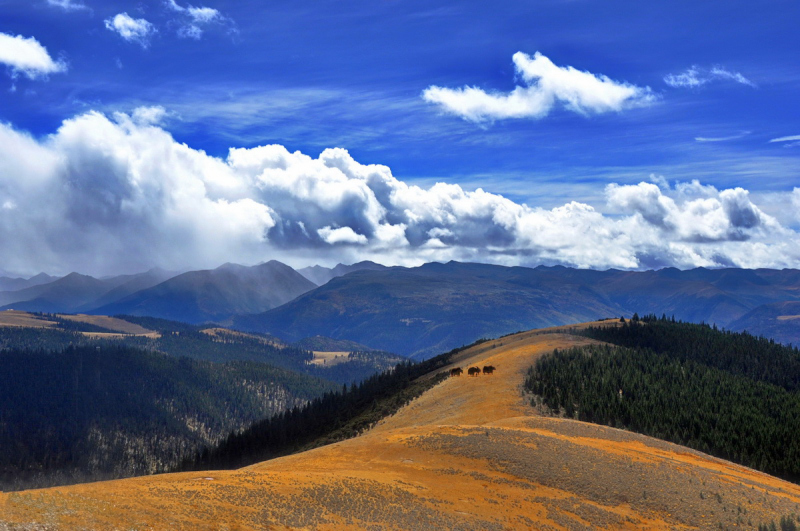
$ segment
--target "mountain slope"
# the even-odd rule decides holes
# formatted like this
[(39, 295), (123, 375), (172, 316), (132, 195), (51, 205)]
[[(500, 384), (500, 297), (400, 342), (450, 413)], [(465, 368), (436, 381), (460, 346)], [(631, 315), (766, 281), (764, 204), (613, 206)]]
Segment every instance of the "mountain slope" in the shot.
[(115, 286), (113, 281), (103, 280), (73, 272), (66, 276), (52, 282), (35, 286), (12, 292), (0, 293), (0, 302), (5, 305), (0, 310), (11, 309), (28, 311), (73, 313), (86, 304), (98, 298)]
[(492, 337), (534, 327), (559, 325), (612, 316), (652, 313), (673, 315), (680, 320), (715, 323), (724, 327), (761, 304), (789, 300), (800, 300), (800, 279), (794, 270), (781, 271), (728, 269), (718, 270), (698, 269), (682, 271), (673, 268), (640, 272), (612, 270), (600, 271), (553, 267), (525, 268), (451, 262), (446, 264), (432, 263), (416, 268), (395, 267), (382, 270), (362, 270), (337, 278), (283, 306), (256, 316), (234, 318), (236, 327), (270, 333), (289, 341), (315, 335), (350, 340), (397, 353), (423, 357), (485, 337)]
[(800, 345), (800, 301), (786, 301), (777, 303), (767, 304), (757, 307), (730, 324), (730, 329), (737, 331), (747, 331), (752, 334), (771, 338), (779, 342), (787, 344)]
[(114, 301), (136, 291), (150, 287), (175, 275), (157, 268), (144, 273), (128, 275), (122, 275), (99, 279), (74, 272), (62, 278), (49, 277), (42, 274), (32, 278), (33, 285), (23, 289), (0, 293), (0, 304), (4, 305), (1, 309), (13, 308), (18, 310), (57, 313), (75, 313)]
[(178, 464), (182, 458), (211, 442), (217, 442), (231, 430), (240, 429), (257, 420), (293, 407), (334, 388), (334, 384), (265, 364), (242, 362), (219, 364), (181, 358), (105, 343), (98, 343), (52, 351), (0, 350), (0, 362), (4, 368), (0, 377), (0, 409), (3, 413), (0, 435), (0, 487), (7, 489), (102, 479), (167, 471)]
[(89, 310), (116, 302), (136, 292), (150, 288), (176, 276), (176, 273), (167, 271), (158, 268), (154, 268), (143, 273), (134, 275), (129, 275), (121, 277), (114, 277), (114, 282), (118, 285), (105, 293), (100, 297), (84, 305), (79, 311)]
[(213, 270), (192, 271), (174, 277), (151, 288), (140, 291), (113, 303), (93, 308), (89, 313), (112, 315), (120, 314), (143, 315), (193, 323), (212, 321), (223, 321), (234, 315), (262, 312), (280, 305), (315, 287), (315, 285), (288, 266), (276, 261), (250, 267), (233, 264), (226, 264)]
[(270, 333), (289, 341), (315, 335), (355, 341), (376, 348), (405, 355), (426, 356), (471, 342), (481, 337), (499, 336), (522, 329), (589, 320), (621, 313), (621, 309), (590, 288), (555, 278), (545, 285), (538, 283), (531, 269), (451, 262), (447, 264), (433, 263), (410, 269), (398, 267), (376, 271), (359, 271), (337, 278), (285, 305), (257, 316), (234, 318), (235, 327)]
[(539, 415), (518, 392), (528, 368), (543, 354), (589, 342), (586, 338), (534, 331), (480, 344), (456, 355), (452, 365), (462, 367), (492, 365), (497, 369), (491, 376), (449, 378), (359, 437), (295, 455), (268, 461), (235, 471), (207, 471), (166, 475), (0, 496), (0, 521), (14, 525), (96, 528), (159, 527), (204, 529), (277, 527), (339, 529), (365, 528), (398, 529), (613, 529), (748, 528), (796, 512), (800, 502), (800, 486), (673, 444), (612, 428)]

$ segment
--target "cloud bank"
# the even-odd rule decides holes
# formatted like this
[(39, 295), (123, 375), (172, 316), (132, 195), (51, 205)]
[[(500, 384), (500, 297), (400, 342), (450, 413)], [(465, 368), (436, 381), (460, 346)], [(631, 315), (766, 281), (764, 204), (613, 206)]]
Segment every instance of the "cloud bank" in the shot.
[(66, 64), (60, 61), (54, 61), (45, 48), (33, 37), (14, 36), (0, 32), (0, 62), (9, 66), (13, 77), (21, 74), (32, 80), (53, 73), (64, 72), (67, 68)]
[(154, 25), (145, 19), (135, 19), (124, 12), (105, 20), (105, 27), (110, 30), (118, 34), (126, 41), (137, 43), (144, 48), (148, 47), (151, 36), (157, 31)]
[(730, 81), (756, 88), (756, 84), (738, 72), (730, 71), (720, 66), (715, 66), (709, 69), (703, 68), (695, 65), (683, 72), (678, 74), (670, 74), (664, 77), (664, 82), (668, 85), (674, 88), (696, 88), (715, 81)]
[(541, 119), (548, 115), (558, 103), (568, 110), (583, 115), (617, 112), (633, 107), (648, 105), (654, 102), (656, 98), (649, 88), (612, 80), (606, 76), (578, 70), (570, 66), (562, 67), (555, 65), (550, 59), (537, 51), (532, 58), (525, 53), (517, 52), (513, 56), (516, 73), (526, 86), (518, 86), (509, 93), (490, 93), (476, 87), (466, 87), (455, 89), (432, 86), (426, 89), (422, 96), (425, 101), (438, 105), (445, 112), (459, 116), (467, 120), (477, 122), (514, 118)]
[[(54, 134), (39, 140), (4, 123), (0, 128), (0, 269), (28, 273), (81, 271), (98, 274), (140, 270), (155, 266), (173, 269), (214, 266), (227, 261), (254, 263), (273, 258), (300, 265), (369, 259), (389, 264), (417, 265), (425, 261), (458, 259), (514, 265), (561, 264), (580, 267), (633, 269), (672, 266), (800, 267), (800, 235), (760, 210), (743, 188), (720, 190), (694, 182), (669, 186), (664, 181), (606, 187), (606, 214), (584, 203), (572, 202), (549, 210), (520, 204), (484, 190), (467, 191), (457, 185), (440, 183), (426, 189), (398, 180), (386, 166), (358, 163), (344, 149), (326, 149), (317, 158), (276, 145), (231, 149), (223, 160), (175, 141), (159, 123), (165, 118), (165, 110), (155, 107), (110, 116), (91, 111), (65, 121)], [(786, 200), (800, 197), (796, 190)]]

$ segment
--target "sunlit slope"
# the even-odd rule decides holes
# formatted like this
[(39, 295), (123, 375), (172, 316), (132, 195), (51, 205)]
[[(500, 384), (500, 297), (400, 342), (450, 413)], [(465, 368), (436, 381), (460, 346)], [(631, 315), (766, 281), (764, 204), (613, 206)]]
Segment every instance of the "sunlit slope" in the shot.
[(519, 393), (525, 371), (540, 354), (587, 341), (573, 336), (529, 332), (479, 345), (458, 355), (456, 366), (493, 365), (498, 369), (492, 376), (454, 377), (437, 386), (365, 435), (351, 440), (238, 470), (177, 474), (0, 495), (0, 519), (13, 527), (35, 524), (74, 528), (176, 528), (253, 529), (296, 527), (320, 529), (363, 527), (402, 529), (488, 529), (527, 528), (550, 529), (628, 528), (632, 529), (729, 528), (748, 528), (785, 514), (800, 513), (800, 487), (676, 445), (605, 427), (537, 416)]

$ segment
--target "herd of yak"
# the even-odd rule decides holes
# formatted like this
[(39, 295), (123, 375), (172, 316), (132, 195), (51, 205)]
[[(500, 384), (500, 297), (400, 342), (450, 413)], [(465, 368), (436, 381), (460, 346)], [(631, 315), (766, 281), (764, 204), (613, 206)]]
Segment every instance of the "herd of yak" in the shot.
[[(469, 367), (467, 372), (469, 376), (478, 376), (481, 372), (485, 375), (491, 375), (495, 370), (495, 366), (488, 365), (483, 367), (482, 371), (480, 367)], [(464, 371), (459, 367), (450, 369), (450, 376), (461, 376)]]

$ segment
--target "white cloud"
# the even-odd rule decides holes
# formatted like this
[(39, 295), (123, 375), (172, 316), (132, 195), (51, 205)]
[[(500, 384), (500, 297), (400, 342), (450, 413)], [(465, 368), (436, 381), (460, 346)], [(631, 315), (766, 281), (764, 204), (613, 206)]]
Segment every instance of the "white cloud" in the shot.
[(790, 136), (786, 136), (772, 139), (769, 141), (770, 143), (783, 142), (791, 142), (800, 141), (800, 135), (792, 135)]
[(329, 226), (321, 228), (317, 232), (322, 239), (327, 243), (332, 245), (339, 243), (366, 244), (368, 241), (365, 235), (357, 234), (351, 227), (341, 227), (334, 229)]
[[(741, 187), (722, 190), (695, 181), (670, 185), (662, 178), (654, 177), (655, 183), (607, 186), (605, 214), (593, 206), (573, 201), (552, 210), (527, 206), (483, 190), (468, 191), (455, 184), (439, 183), (427, 188), (410, 185), (396, 178), (387, 166), (360, 164), (343, 149), (326, 149), (317, 158), (276, 145), (231, 149), (226, 158), (217, 158), (175, 141), (160, 124), (168, 113), (157, 106), (109, 116), (92, 111), (66, 121), (54, 134), (40, 140), (0, 123), (0, 267), (7, 270), (106, 273), (149, 268), (156, 265), (167, 268), (210, 267), (228, 261), (253, 263), (272, 258), (294, 262), (331, 262), (370, 259), (389, 264), (416, 265), (425, 261), (454, 259), (492, 262), (510, 265), (560, 264), (581, 267), (634, 269), (667, 266), (800, 267), (800, 235), (761, 210)], [(800, 204), (800, 188), (784, 195), (787, 203)]]
[(117, 33), (127, 41), (137, 43), (146, 49), (149, 45), (150, 39), (157, 30), (153, 24), (144, 19), (134, 19), (124, 12), (116, 15), (104, 21), (106, 28)]
[(203, 32), (203, 27), (214, 22), (221, 22), (225, 19), (218, 10), (207, 7), (197, 7), (189, 5), (186, 7), (181, 6), (174, 0), (164, 0), (167, 7), (174, 11), (184, 15), (185, 20), (180, 26), (178, 30), (178, 35), (186, 38), (201, 39)]
[(466, 87), (455, 89), (433, 86), (426, 89), (422, 96), (427, 101), (438, 105), (447, 112), (475, 122), (514, 118), (530, 118), (539, 119), (548, 115), (558, 102), (567, 109), (583, 115), (616, 112), (633, 107), (652, 104), (657, 98), (649, 88), (612, 80), (606, 76), (578, 70), (570, 66), (560, 67), (537, 51), (532, 58), (525, 53), (517, 52), (512, 56), (516, 71), (526, 86), (517, 86), (511, 93), (490, 93), (476, 87)]
[(144, 107), (139, 107), (134, 110), (131, 116), (134, 122), (140, 125), (156, 125), (161, 123), (169, 115), (164, 107), (158, 106), (146, 106)]
[(14, 36), (0, 32), (0, 62), (9, 66), (14, 77), (20, 74), (33, 79), (53, 73), (64, 72), (68, 68), (63, 61), (54, 61), (45, 48), (33, 37)]
[(737, 140), (743, 138), (751, 133), (750, 131), (743, 131), (735, 135), (731, 135), (722, 137), (695, 137), (695, 141), (703, 143), (710, 142), (724, 142), (733, 140)]
[(71, 11), (88, 10), (89, 8), (84, 4), (79, 1), (71, 0), (47, 0), (49, 5), (63, 9), (66, 11)]
[(668, 85), (675, 88), (694, 88), (702, 86), (714, 81), (723, 80), (728, 80), (747, 85), (755, 88), (756, 84), (738, 72), (730, 71), (720, 66), (715, 66), (709, 69), (704, 68), (694, 65), (683, 72), (678, 74), (670, 74), (664, 77), (664, 82)]

